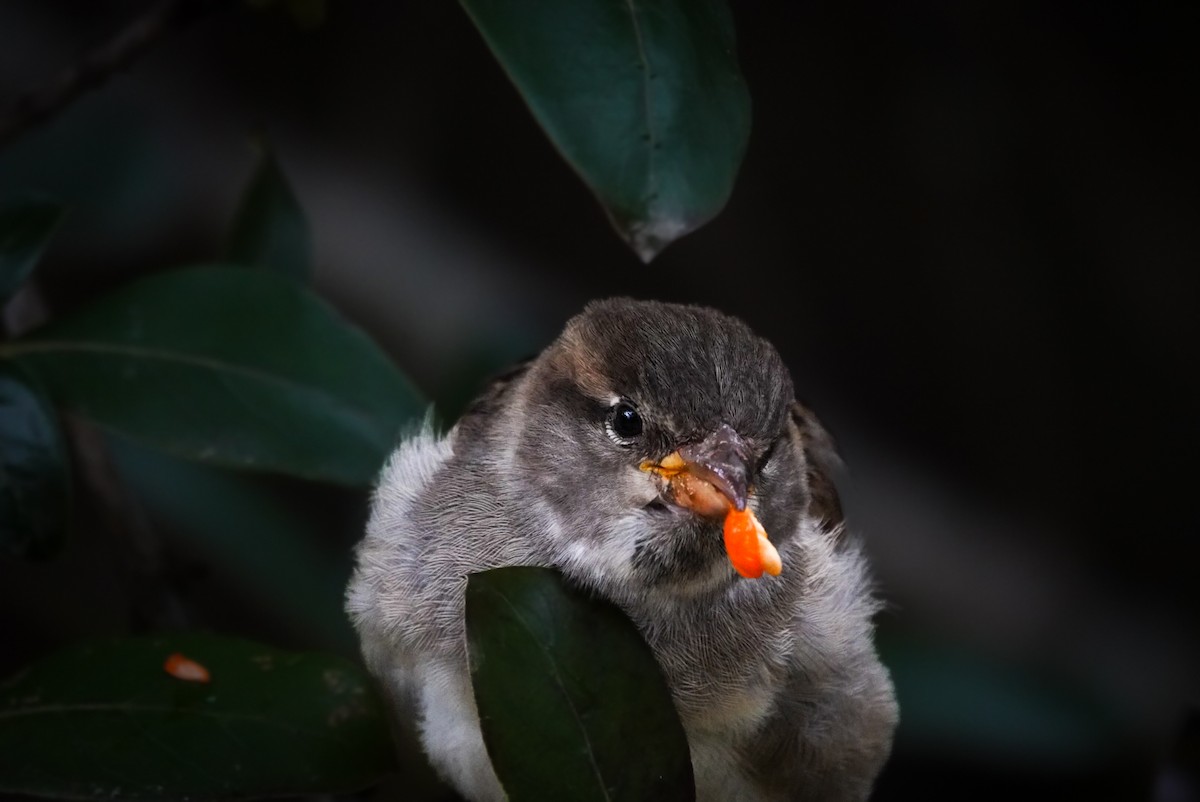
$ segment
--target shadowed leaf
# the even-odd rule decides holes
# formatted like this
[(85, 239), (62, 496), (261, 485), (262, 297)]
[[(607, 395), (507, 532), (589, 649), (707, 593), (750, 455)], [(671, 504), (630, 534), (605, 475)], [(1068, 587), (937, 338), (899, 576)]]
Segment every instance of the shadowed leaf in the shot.
[(736, 62), (733, 21), (723, 0), (661, 0), (637, 3), (593, 0), (559, 3), (536, 0), (460, 0), (468, 14), (556, 147), (602, 202), (617, 229), (644, 261), (649, 261), (666, 245), (710, 220), (723, 208), (732, 190), (750, 131), (750, 98)]
[(178, 456), (228, 467), (261, 469), (353, 485), (367, 485), (373, 480), (403, 427), (424, 413), (424, 402), (373, 341), (306, 288), (269, 272), (223, 267), (199, 267), (153, 275), (108, 295), (78, 313), (51, 323), (3, 349), (42, 379), (53, 398), (103, 426)]
[(258, 166), (243, 196), (233, 224), (226, 256), (230, 262), (269, 269), (299, 280), (307, 280), (311, 271), (312, 249), (310, 229), (305, 215), (277, 159), (270, 150), (264, 149)]
[(108, 438), (111, 456), (122, 477), (148, 511), (166, 524), (161, 529), (180, 539), (204, 561), (221, 567), (221, 586), (235, 588), (265, 614), (272, 616), (282, 630), (312, 647), (351, 656), (358, 653), (357, 639), (342, 606), (353, 557), (327, 529), (329, 522), (311, 514), (315, 508), (308, 498), (292, 498), (304, 489), (291, 490), (287, 495), (267, 491), (279, 478), (226, 470), (174, 458), (158, 451), (140, 447), (121, 437)]
[(70, 492), (69, 465), (55, 411), (39, 390), (11, 364), (0, 361), (0, 549), (11, 554), (39, 558), (53, 554), (62, 543), (67, 523)]
[(512, 802), (549, 799), (596, 800), (693, 800), (694, 788), (687, 741), (657, 661), (632, 622), (619, 608), (568, 589), (555, 570), (514, 566), (470, 575), (466, 595), (466, 618), (472, 678), (485, 742), (495, 770)]
[[(208, 800), (351, 791), (374, 784), (393, 764), (391, 744), (381, 705), (365, 677), (349, 662), (325, 655), (289, 653), (247, 641), (196, 634), (103, 641), (73, 647), (48, 657), (0, 685), (0, 791), (71, 799)], [(188, 681), (168, 674), (164, 666), (175, 652), (207, 669), (209, 682)]]
[(63, 206), (47, 200), (33, 199), (7, 201), (0, 203), (0, 307), (12, 297), (34, 268), (63, 214)]

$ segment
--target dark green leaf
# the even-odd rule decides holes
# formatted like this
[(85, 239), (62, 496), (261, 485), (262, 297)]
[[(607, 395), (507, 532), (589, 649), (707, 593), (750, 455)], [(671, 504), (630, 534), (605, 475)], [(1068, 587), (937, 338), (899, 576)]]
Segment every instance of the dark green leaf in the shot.
[(167, 524), (161, 528), (180, 540), (203, 560), (221, 566), (222, 584), (233, 587), (283, 626), (291, 635), (316, 648), (350, 655), (357, 654), (357, 641), (343, 607), (344, 592), (351, 570), (350, 549), (332, 547), (337, 541), (326, 528), (329, 519), (313, 513), (324, 498), (289, 486), (289, 495), (269, 492), (272, 477), (232, 471), (179, 460), (116, 437), (108, 439), (111, 456), (125, 481), (152, 515)]
[(63, 216), (63, 206), (47, 200), (28, 199), (0, 202), (0, 307), (13, 296), (37, 263), (50, 237)]
[(641, 3), (583, 0), (567, 3), (538, 0), (461, 0), (465, 9), (559, 151), (596, 194), (621, 234), (646, 262), (669, 243), (704, 224), (722, 209), (730, 194), (745, 149), (750, 127), (750, 99), (735, 58), (733, 22), (723, 0), (661, 0)]
[(494, 767), (512, 802), (552, 799), (591, 800), (694, 800), (694, 785), (687, 741), (657, 661), (632, 622), (619, 608), (568, 589), (556, 571), (515, 566), (470, 575), (466, 597), (466, 618), (472, 677), (485, 742)]
[[(391, 744), (380, 701), (356, 666), (337, 657), (286, 652), (250, 642), (197, 634), (153, 638), (101, 641), (58, 652), (0, 685), (0, 791), (75, 799), (178, 800), (229, 799), (356, 790), (374, 784), (393, 764)], [(163, 669), (168, 656), (177, 652), (207, 668), (211, 677), (207, 683), (176, 679)]]
[(227, 258), (234, 263), (267, 268), (301, 280), (307, 280), (311, 269), (312, 255), (311, 235), (305, 215), (274, 154), (264, 148), (258, 167), (242, 198), (234, 223), (227, 251)]
[(42, 378), (55, 399), (101, 425), (178, 456), (231, 467), (271, 470), (308, 478), (361, 485), (372, 482), (403, 427), (423, 414), (424, 402), (373, 341), (308, 290), (271, 272), (222, 267), (200, 267), (153, 275), (109, 295), (74, 316), (61, 319), (4, 349)]
[(70, 479), (68, 461), (54, 409), (40, 391), (10, 363), (0, 362), (0, 549), (11, 554), (37, 558), (49, 556), (61, 546), (67, 523), (70, 494)]

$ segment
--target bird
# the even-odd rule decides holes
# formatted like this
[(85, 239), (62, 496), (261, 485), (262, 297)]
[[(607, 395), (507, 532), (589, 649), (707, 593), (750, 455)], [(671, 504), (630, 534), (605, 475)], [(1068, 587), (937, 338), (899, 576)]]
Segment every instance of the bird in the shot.
[[(463, 798), (479, 802), (506, 798), (488, 757), (472, 692), (465, 637), (464, 594), (469, 574), (506, 565), (555, 568), (568, 581), (616, 604), (633, 620), (659, 662), (688, 740), (698, 801), (868, 800), (890, 754), (900, 711), (891, 677), (875, 646), (876, 614), (885, 609), (860, 536), (847, 529), (837, 488), (842, 464), (835, 441), (809, 408), (797, 400), (790, 372), (776, 348), (738, 317), (707, 305), (613, 296), (587, 301), (541, 352), (497, 376), (443, 433), (428, 420), (399, 440), (372, 492), (365, 533), (356, 546), (345, 602), (365, 661), (399, 720), (412, 721), (431, 765)], [(738, 572), (724, 543), (723, 521), (735, 512), (753, 517), (778, 557), (778, 566), (755, 579)]]

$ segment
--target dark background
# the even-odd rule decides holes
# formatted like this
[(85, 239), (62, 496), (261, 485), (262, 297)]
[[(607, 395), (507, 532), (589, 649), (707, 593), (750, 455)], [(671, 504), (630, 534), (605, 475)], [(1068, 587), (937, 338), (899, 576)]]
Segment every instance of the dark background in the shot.
[[(707, 303), (739, 315), (776, 344), (793, 371), (798, 391), (837, 437), (849, 468), (842, 481), (850, 521), (864, 536), (889, 608), (881, 617), (880, 645), (900, 690), (903, 723), (876, 797), (1174, 799), (1169, 771), (1175, 742), (1200, 695), (1197, 492), (1200, 221), (1195, 22), (1190, 4), (849, 2), (733, 3), (743, 70), (755, 105), (749, 149), (728, 207), (645, 267), (609, 228), (600, 207), (549, 144), (457, 4), (332, 1), (321, 27), (299, 28), (279, 12), (226, 11), (171, 36), (105, 85), (0, 150), (0, 194), (47, 191), (72, 207), (39, 275), (50, 315), (65, 311), (138, 274), (215, 258), (255, 156), (254, 137), (269, 139), (309, 214), (317, 250), (316, 288), (375, 337), (449, 418), (492, 371), (543, 346), (587, 299), (613, 294)], [(38, 567), (0, 560), (0, 621), (5, 671), (82, 635), (126, 630), (135, 589), (104, 541), (80, 532), (59, 561)], [(0, 5), (0, 110), (26, 90), (42, 88), (147, 4), (18, 0)], [(288, 645), (329, 645), (261, 590), (264, 566), (235, 575), (220, 554), (177, 539), (164, 519), (165, 559), (195, 622)], [(266, 490), (325, 527), (317, 548), (342, 572), (365, 513), (363, 494), (264, 479)]]

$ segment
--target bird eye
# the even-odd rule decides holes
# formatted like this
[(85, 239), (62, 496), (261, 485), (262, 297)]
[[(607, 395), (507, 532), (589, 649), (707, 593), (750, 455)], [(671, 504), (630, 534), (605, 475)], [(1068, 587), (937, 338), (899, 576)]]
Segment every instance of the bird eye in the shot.
[(606, 432), (613, 441), (621, 445), (629, 445), (643, 433), (643, 423), (641, 417), (636, 408), (629, 401), (620, 401), (609, 409), (606, 425)]

